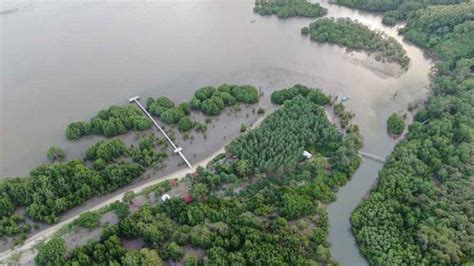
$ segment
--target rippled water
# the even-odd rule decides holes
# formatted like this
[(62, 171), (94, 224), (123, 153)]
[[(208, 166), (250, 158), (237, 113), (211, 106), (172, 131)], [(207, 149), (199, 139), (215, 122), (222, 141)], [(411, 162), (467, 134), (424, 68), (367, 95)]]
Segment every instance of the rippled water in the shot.
[[(0, 52), (1, 85), (0, 94), (0, 177), (27, 175), (29, 170), (46, 159), (44, 154), (50, 145), (62, 145), (70, 158), (78, 157), (85, 148), (85, 143), (69, 143), (64, 136), (64, 129), (70, 121), (88, 119), (99, 110), (113, 104), (126, 104), (129, 97), (134, 95), (151, 96), (167, 96), (176, 101), (188, 100), (192, 92), (201, 86), (228, 83), (248, 83), (261, 88), (268, 98), (270, 91), (298, 83), (319, 87), (330, 94), (351, 97), (346, 106), (356, 114), (355, 121), (361, 127), (365, 142), (364, 151), (383, 156), (389, 154), (395, 142), (385, 134), (385, 120), (391, 112), (405, 110), (409, 102), (426, 97), (430, 62), (418, 48), (403, 42), (411, 61), (410, 69), (399, 76), (391, 74), (392, 66), (375, 64), (363, 54), (349, 54), (341, 47), (315, 43), (300, 35), (300, 28), (310, 23), (312, 19), (296, 18), (281, 20), (274, 17), (261, 17), (252, 12), (254, 1), (203, 1), (87, 2), (70, 1), (39, 2), (3, 2), (0, 14), (1, 45)], [(339, 191), (337, 201), (329, 206), (331, 252), (344, 265), (367, 264), (359, 253), (350, 230), (349, 217), (351, 212), (375, 180), (381, 165), (366, 161), (347, 185)], [(329, 16), (341, 17), (348, 16), (399, 39), (395, 28), (387, 28), (382, 25), (380, 16), (322, 3), (329, 8)]]

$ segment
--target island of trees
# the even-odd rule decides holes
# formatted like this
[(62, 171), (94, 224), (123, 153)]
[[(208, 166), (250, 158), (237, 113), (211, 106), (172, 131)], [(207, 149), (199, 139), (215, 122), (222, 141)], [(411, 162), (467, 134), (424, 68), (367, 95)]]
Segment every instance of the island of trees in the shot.
[(358, 207), (352, 214), (353, 230), (362, 251), (373, 265), (460, 265), (472, 263), (474, 251), (473, 240), (474, 221), (473, 200), (474, 116), (473, 78), (474, 62), (474, 24), (472, 20), (474, 12), (474, 3), (472, 2), (448, 6), (434, 6), (416, 11), (401, 31), (407, 39), (422, 47), (426, 48), (442, 60), (437, 65), (431, 86), (433, 93), (426, 104), (415, 116), (413, 124), (409, 128), (406, 139), (397, 145), (380, 174), (377, 188)]
[[(200, 110), (206, 115), (213, 116), (218, 115), (223, 111), (225, 107), (241, 104), (254, 104), (258, 102), (260, 95), (256, 88), (248, 85), (232, 85), (224, 84), (216, 88), (208, 86), (198, 89), (190, 102), (184, 102), (177, 105), (167, 97), (147, 98), (146, 107), (149, 112), (158, 117), (164, 122), (170, 125), (178, 124), (178, 129), (182, 132), (186, 132), (195, 127), (200, 130), (206, 127), (201, 125), (190, 118), (191, 109)], [(70, 123), (66, 130), (66, 137), (70, 140), (76, 140), (84, 136), (94, 134), (108, 137), (117, 136), (130, 131), (142, 131), (151, 128), (151, 121), (143, 115), (140, 109), (134, 105), (130, 105), (125, 107), (113, 106), (101, 111), (88, 122), (81, 121)]]
[(369, 11), (380, 12), (384, 12), (384, 16), (382, 22), (386, 25), (394, 26), (398, 22), (406, 19), (413, 15), (416, 10), (422, 9), (427, 7), (431, 5), (449, 5), (456, 4), (464, 2), (468, 2), (468, 0), (374, 0), (370, 1), (362, 0), (337, 0), (336, 3), (340, 5), (348, 6), (348, 7), (361, 9)]
[(317, 17), (324, 16), (327, 12), (327, 10), (316, 3), (311, 3), (306, 0), (256, 0), (255, 3), (254, 12), (258, 13), (261, 15), (269, 15), (276, 14), (280, 18), (285, 18), (298, 16), (303, 17)]
[[(349, 124), (347, 132), (342, 133), (327, 120), (323, 105), (329, 104), (331, 99), (318, 90), (298, 85), (272, 94), (272, 102), (283, 105), (263, 121), (258, 128), (248, 130), (232, 141), (226, 148), (226, 153), (218, 156), (205, 168), (201, 167), (182, 181), (187, 187), (194, 201), (190, 202), (175, 197), (157, 204), (145, 204), (136, 212), (128, 212), (122, 206), (129, 206), (121, 202), (119, 223), (104, 226), (101, 238), (67, 251), (64, 239), (54, 238), (41, 247), (35, 261), (38, 265), (61, 264), (69, 265), (102, 264), (141, 264), (148, 262), (161, 266), (165, 262), (178, 262), (185, 265), (280, 265), (285, 264), (302, 265), (320, 263), (335, 265), (329, 252), (327, 214), (322, 204), (335, 200), (334, 191), (348, 180), (360, 163), (358, 152), (362, 142), (357, 126)], [(124, 247), (123, 240), (141, 239), (144, 245), (138, 250), (129, 250)], [(97, 215), (87, 215), (76, 222), (88, 227), (97, 226)], [(310, 160), (303, 157), (303, 150), (308, 150), (314, 155)], [(166, 188), (159, 184), (159, 193), (172, 189), (165, 181)]]
[(349, 18), (322, 18), (312, 23), (307, 27), (303, 28), (301, 32), (305, 35), (310, 34), (311, 40), (324, 43), (333, 43), (351, 49), (359, 50), (374, 55), (377, 61), (398, 63), (403, 68), (408, 68), (410, 60), (402, 46), (397, 40), (392, 37), (387, 36), (380, 32), (371, 30), (366, 26)]
[(387, 120), (387, 132), (392, 135), (397, 137), (398, 136), (402, 134), (405, 128), (405, 121), (404, 117), (396, 113), (392, 113)]

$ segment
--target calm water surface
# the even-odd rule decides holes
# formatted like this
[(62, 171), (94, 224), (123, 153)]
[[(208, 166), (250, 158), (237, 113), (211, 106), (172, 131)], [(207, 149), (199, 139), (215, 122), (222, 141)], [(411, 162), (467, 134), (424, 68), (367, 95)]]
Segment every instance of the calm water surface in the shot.
[[(403, 42), (411, 61), (410, 70), (400, 75), (386, 74), (393, 66), (381, 66), (359, 54), (348, 54), (340, 47), (314, 43), (300, 35), (300, 29), (314, 20), (300, 18), (281, 20), (274, 17), (261, 17), (252, 12), (254, 1), (219, 1), (80, 2), (76, 1), (32, 2), (2, 2), (0, 24), (1, 35), (0, 42), (0, 178), (27, 175), (30, 169), (45, 160), (45, 153), (49, 146), (58, 144), (65, 148), (69, 158), (78, 157), (85, 148), (85, 144), (68, 142), (64, 136), (64, 129), (70, 121), (87, 120), (99, 110), (114, 104), (126, 104), (126, 100), (132, 95), (153, 96), (167, 96), (176, 101), (188, 100), (192, 92), (201, 86), (228, 83), (251, 84), (261, 88), (267, 98), (273, 90), (299, 83), (319, 87), (329, 94), (351, 97), (346, 106), (356, 114), (355, 121), (361, 127), (365, 142), (364, 151), (383, 156), (389, 154), (395, 143), (385, 133), (385, 121), (390, 113), (405, 110), (408, 103), (426, 96), (430, 62), (419, 49)], [(352, 211), (374, 182), (381, 165), (371, 162), (364, 162), (351, 181), (338, 192), (338, 200), (329, 206), (331, 252), (342, 265), (365, 265), (367, 261), (360, 255), (350, 229), (349, 218)], [(348, 16), (399, 39), (395, 28), (385, 28), (379, 16), (322, 3), (329, 8), (329, 16), (341, 17)]]

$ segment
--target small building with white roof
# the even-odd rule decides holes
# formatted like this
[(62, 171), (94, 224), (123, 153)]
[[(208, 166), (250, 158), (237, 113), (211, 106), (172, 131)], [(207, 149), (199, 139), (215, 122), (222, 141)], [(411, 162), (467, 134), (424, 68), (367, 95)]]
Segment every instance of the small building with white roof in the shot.
[(303, 156), (307, 159), (311, 159), (312, 158), (312, 154), (307, 151), (304, 150), (303, 152)]
[(161, 197), (161, 201), (164, 202), (167, 200), (168, 200), (172, 197), (168, 194), (163, 194)]

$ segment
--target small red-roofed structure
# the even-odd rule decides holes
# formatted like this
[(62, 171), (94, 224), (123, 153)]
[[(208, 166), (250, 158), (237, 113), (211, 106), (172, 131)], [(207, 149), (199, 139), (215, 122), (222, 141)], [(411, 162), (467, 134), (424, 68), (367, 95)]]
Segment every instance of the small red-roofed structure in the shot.
[(195, 199), (189, 194), (184, 194), (182, 198), (185, 203), (187, 204), (193, 201)]

